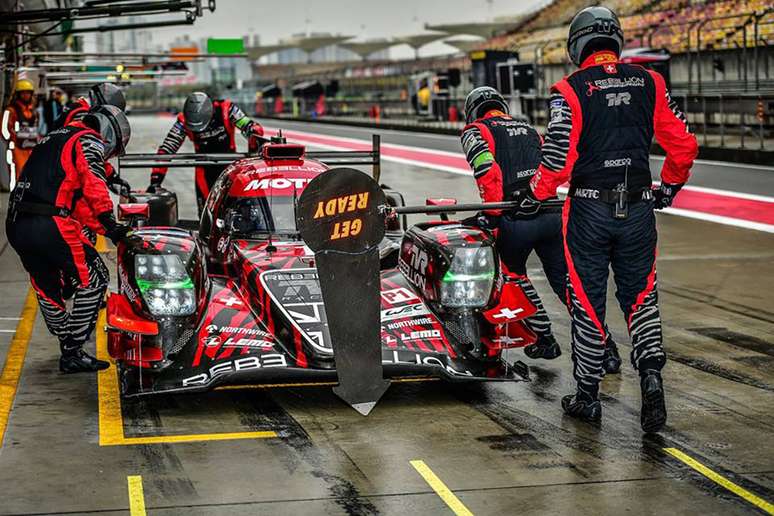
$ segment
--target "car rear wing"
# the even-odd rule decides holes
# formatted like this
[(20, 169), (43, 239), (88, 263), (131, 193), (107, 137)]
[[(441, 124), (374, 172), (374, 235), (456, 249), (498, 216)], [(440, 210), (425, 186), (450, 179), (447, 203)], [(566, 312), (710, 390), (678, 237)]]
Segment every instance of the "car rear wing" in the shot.
[[(182, 153), (178, 154), (126, 154), (118, 159), (119, 170), (124, 168), (129, 169), (158, 167), (175, 168), (221, 165), (228, 165), (238, 160), (253, 157), (260, 157), (261, 153)], [(304, 153), (305, 158), (317, 160), (331, 167), (352, 166), (372, 166), (372, 176), (378, 183), (380, 179), (380, 135), (373, 134), (372, 139), (371, 150), (357, 151), (308, 151)]]

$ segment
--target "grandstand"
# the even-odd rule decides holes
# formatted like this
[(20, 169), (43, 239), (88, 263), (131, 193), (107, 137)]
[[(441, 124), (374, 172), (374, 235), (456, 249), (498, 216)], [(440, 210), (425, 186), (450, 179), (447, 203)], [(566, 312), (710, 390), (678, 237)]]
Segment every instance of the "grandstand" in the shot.
[[(611, 0), (600, 4), (610, 7), (618, 13), (627, 38), (627, 47), (642, 47), (665, 48), (674, 54), (707, 50), (736, 49), (748, 47), (771, 45), (774, 41), (774, 3), (770, 0), (750, 0), (700, 1), (674, 0), (648, 1), (639, 0)], [(577, 10), (589, 4), (579, 0), (557, 0), (538, 12), (515, 30), (482, 43), (482, 47), (506, 50), (518, 51), (524, 61), (534, 61), (543, 64), (562, 64), (565, 59), (563, 44), (566, 39), (570, 20)]]

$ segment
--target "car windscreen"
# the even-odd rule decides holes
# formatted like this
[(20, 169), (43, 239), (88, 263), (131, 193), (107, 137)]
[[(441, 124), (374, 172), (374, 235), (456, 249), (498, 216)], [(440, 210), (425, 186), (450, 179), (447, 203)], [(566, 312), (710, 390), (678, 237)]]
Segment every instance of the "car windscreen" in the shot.
[(268, 232), (286, 234), (296, 234), (295, 214), (293, 196), (276, 196), (274, 197), (256, 197), (236, 198), (228, 210), (226, 220), (233, 237), (244, 237), (258, 236)]

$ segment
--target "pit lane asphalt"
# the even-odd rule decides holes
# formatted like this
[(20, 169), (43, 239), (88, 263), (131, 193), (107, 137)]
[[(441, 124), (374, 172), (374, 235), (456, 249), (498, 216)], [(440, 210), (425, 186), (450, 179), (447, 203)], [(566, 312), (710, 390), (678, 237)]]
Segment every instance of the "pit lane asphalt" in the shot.
[[(531, 362), (518, 350), (510, 351), (510, 360), (523, 359), (532, 366), (532, 383), (453, 386), (440, 382), (395, 384), (367, 419), (341, 403), (327, 387), (220, 391), (203, 395), (160, 398), (122, 406), (125, 436), (137, 436), (276, 431), (276, 438), (110, 446), (101, 446), (97, 379), (91, 375), (63, 376), (56, 371), (57, 348), (37, 314), (0, 454), (0, 514), (128, 514), (127, 476), (141, 475), (147, 514), (450, 514), (450, 509), (408, 461), (421, 459), (473, 514), (591, 514), (620, 513), (744, 514), (756, 510), (753, 505), (701, 475), (662, 450), (674, 447), (769, 503), (774, 496), (774, 235), (660, 214), (659, 282), (665, 338), (670, 361), (665, 371), (670, 420), (660, 437), (643, 437), (639, 428), (639, 390), (636, 375), (627, 364), (621, 376), (608, 376), (603, 383), (604, 420), (599, 429), (562, 417), (558, 399), (572, 390), (567, 317), (534, 263), (530, 272), (549, 309), (566, 354), (554, 362)], [(471, 178), (387, 161), (383, 166), (383, 181), (407, 193), (409, 202), (422, 202), (427, 195), (477, 199)], [(0, 226), (0, 317), (19, 317), (27, 294), (26, 277)], [(133, 136), (129, 152), (152, 152), (172, 120), (168, 118), (132, 117)], [(191, 171), (171, 170), (166, 184), (179, 193), (183, 218), (195, 214)], [(626, 328), (610, 290), (608, 322), (627, 356)], [(137, 187), (147, 184), (148, 172), (131, 171), (125, 175)], [(12, 333), (0, 333), (0, 360), (6, 361)], [(14, 329), (19, 321), (0, 318), (0, 329)], [(6, 375), (0, 383), (2, 397), (10, 394)], [(398, 143), (421, 144), (411, 133)], [(7, 194), (0, 196), (0, 212), (4, 219)]]

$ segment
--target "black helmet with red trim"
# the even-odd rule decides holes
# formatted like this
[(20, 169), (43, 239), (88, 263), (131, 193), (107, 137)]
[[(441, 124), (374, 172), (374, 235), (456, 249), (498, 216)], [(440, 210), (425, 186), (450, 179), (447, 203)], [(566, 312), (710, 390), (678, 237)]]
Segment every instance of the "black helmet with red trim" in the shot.
[(111, 105), (116, 107), (123, 111), (126, 109), (126, 102), (125, 97), (121, 89), (115, 85), (110, 83), (100, 83), (91, 87), (89, 91), (89, 97), (90, 105), (93, 107), (104, 105)]
[(213, 103), (209, 96), (203, 92), (192, 92), (187, 98), (184, 105), (183, 112), (186, 128), (193, 132), (200, 132), (206, 128), (212, 118), (213, 110)]
[(131, 129), (127, 118), (123, 111), (114, 105), (105, 104), (92, 109), (83, 119), (83, 124), (99, 133), (101, 138), (105, 145), (106, 157), (111, 157), (123, 155), (131, 135)]
[(605, 49), (613, 51), (620, 56), (624, 43), (624, 37), (620, 22), (616, 14), (610, 8), (599, 6), (591, 6), (583, 9), (576, 14), (571, 22), (568, 36), (567, 47), (568, 54), (571, 60), (575, 65), (580, 66), (584, 59), (594, 51)]
[(494, 88), (487, 86), (474, 88), (468, 95), (465, 102), (465, 117), (467, 123), (471, 123), (477, 119), (485, 115), (488, 111), (496, 109), (506, 113), (509, 111), (508, 105), (502, 95)]

